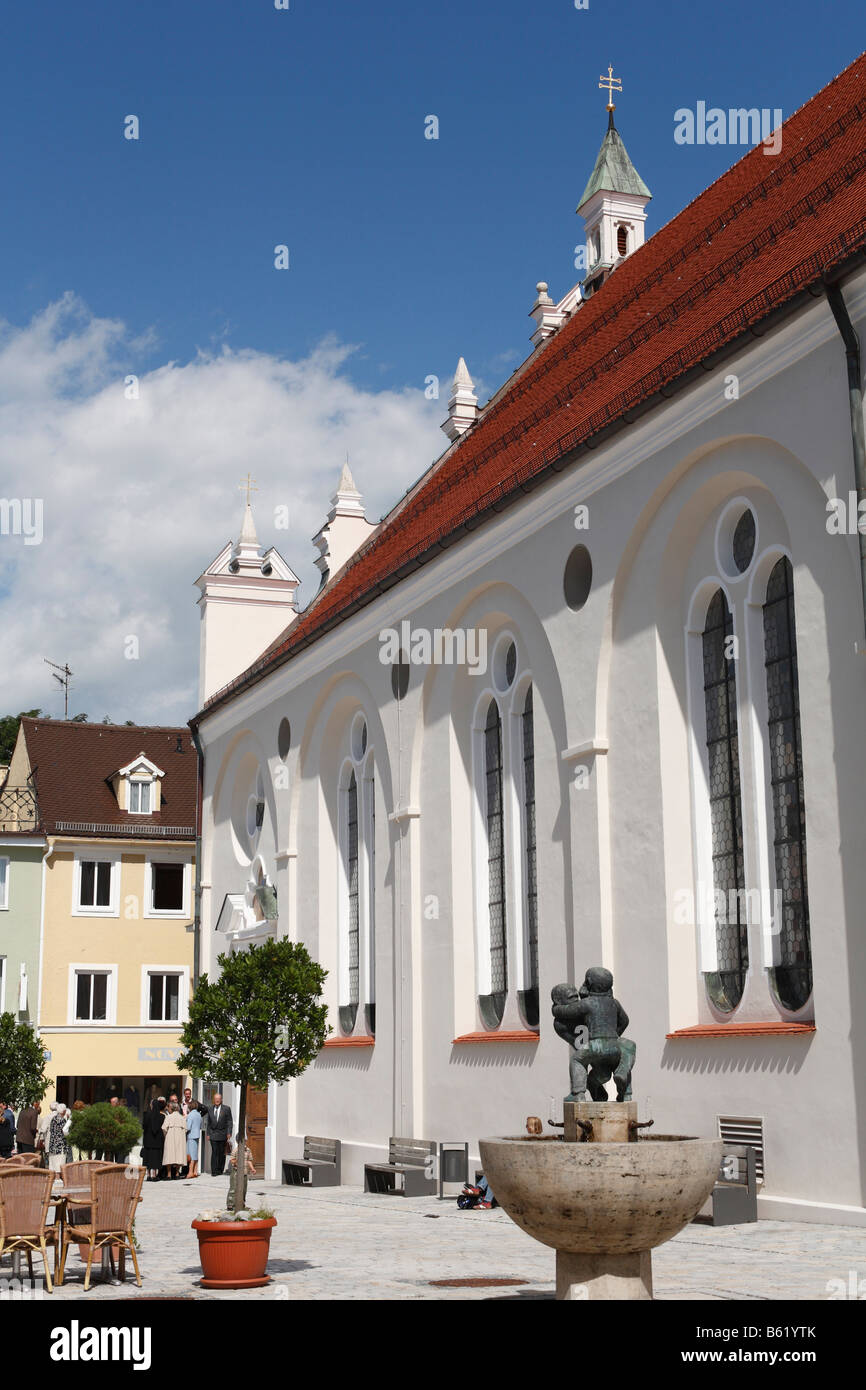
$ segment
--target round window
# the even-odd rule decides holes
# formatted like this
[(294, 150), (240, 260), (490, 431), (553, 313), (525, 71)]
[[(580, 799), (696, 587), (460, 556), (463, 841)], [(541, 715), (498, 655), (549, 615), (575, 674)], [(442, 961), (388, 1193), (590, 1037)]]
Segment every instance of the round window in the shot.
[(755, 551), (756, 537), (755, 517), (751, 510), (747, 509), (742, 514), (734, 530), (732, 541), (732, 553), (734, 565), (739, 573), (743, 573), (749, 568)]
[(514, 681), (517, 669), (517, 651), (515, 643), (509, 636), (501, 637), (495, 648), (492, 666), (493, 681), (497, 690), (503, 693), (509, 689)]
[(565, 567), (563, 582), (565, 600), (572, 611), (580, 611), (586, 603), (591, 589), (593, 573), (591, 557), (586, 546), (579, 544), (572, 549)]
[(355, 761), (360, 761), (366, 752), (368, 739), (366, 720), (362, 716), (358, 716), (352, 726), (351, 741), (351, 751)]

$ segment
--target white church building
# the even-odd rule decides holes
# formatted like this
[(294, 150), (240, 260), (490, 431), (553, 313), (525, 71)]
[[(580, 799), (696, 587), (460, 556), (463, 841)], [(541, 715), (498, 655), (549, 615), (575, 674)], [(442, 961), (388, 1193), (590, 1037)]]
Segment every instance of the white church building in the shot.
[(201, 708), (191, 723), (202, 754), (199, 968), (272, 934), (302, 941), (325, 968), (332, 1035), (308, 1072), (267, 1096), (266, 1175), (275, 1178), (309, 1133), (342, 1140), (344, 1181), (361, 1182), (363, 1163), (385, 1157), (390, 1135), (455, 1141), (522, 1132), (527, 1115), (559, 1120), (568, 1084), (568, 1049), (551, 1028), (550, 988), (607, 965), (637, 1048), (634, 1096), (659, 1133), (726, 1136), (758, 1146), (762, 1217), (866, 1224), (866, 534), (866, 473), (860, 344), (866, 334), (866, 59), (862, 57), (786, 122), (775, 154), (758, 145), (666, 226), (644, 237), (650, 192), (629, 159), (612, 117), (580, 206), (589, 256), (586, 277), (557, 301), (539, 283), (530, 356), (483, 407), (462, 358), (449, 405), (446, 451), (379, 525), (371, 525), (347, 467), (316, 543), (323, 586), (300, 612), (290, 565), (259, 543), (248, 503), (241, 532), (201, 577)]

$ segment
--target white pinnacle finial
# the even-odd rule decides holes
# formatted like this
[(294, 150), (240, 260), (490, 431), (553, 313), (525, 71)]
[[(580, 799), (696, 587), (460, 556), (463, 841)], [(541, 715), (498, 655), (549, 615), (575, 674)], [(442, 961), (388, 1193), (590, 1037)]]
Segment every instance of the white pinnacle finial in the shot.
[(448, 405), (448, 417), (441, 427), (448, 437), (453, 441), (474, 423), (478, 415), (478, 401), (474, 391), (474, 385), (466, 364), (465, 359), (461, 356), (459, 360), (453, 381), (451, 395)]
[(239, 546), (251, 545), (257, 548), (259, 544), (250, 503), (248, 500), (245, 509), (242, 527), (239, 540)]
[(347, 456), (346, 461), (343, 466), (337, 489), (337, 494), (346, 493), (357, 493), (357, 489), (350, 470)]
[(453, 383), (454, 387), (468, 387), (471, 392), (474, 385), (470, 375), (464, 358), (461, 356), (459, 359)]

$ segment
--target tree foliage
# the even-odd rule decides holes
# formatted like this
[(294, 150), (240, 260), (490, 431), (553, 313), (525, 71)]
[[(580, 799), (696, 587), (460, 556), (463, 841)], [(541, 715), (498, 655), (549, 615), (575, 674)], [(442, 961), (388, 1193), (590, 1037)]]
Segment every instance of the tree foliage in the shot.
[(117, 1158), (126, 1155), (140, 1141), (142, 1134), (141, 1125), (125, 1106), (113, 1106), (106, 1102), (98, 1102), (85, 1107), (82, 1111), (74, 1111), (68, 1138), (71, 1144), (86, 1154), (110, 1154)]
[(23, 717), (37, 718), (42, 714), (40, 708), (21, 712), (17, 715), (8, 715), (0, 717), (0, 764), (9, 764), (17, 737), (20, 722)]
[(327, 1006), (320, 1000), (327, 972), (311, 958), (304, 945), (284, 939), (268, 941), (235, 954), (218, 956), (220, 974), (214, 982), (202, 974), (189, 1007), (189, 1019), (180, 1033), (184, 1051), (177, 1061), (178, 1071), (188, 1071), (195, 1076), (233, 1082), (240, 1088), (238, 1127), (239, 1147), (235, 1195), (235, 1211), (242, 1209), (245, 1146), (246, 1086), (265, 1091), (270, 1082), (284, 1082), (300, 1075), (319, 1053), (330, 1030), (327, 1021)]
[(44, 1048), (38, 1035), (27, 1023), (18, 1023), (11, 1012), (0, 1013), (0, 1098), (16, 1108), (41, 1100), (51, 1081), (44, 1073)]

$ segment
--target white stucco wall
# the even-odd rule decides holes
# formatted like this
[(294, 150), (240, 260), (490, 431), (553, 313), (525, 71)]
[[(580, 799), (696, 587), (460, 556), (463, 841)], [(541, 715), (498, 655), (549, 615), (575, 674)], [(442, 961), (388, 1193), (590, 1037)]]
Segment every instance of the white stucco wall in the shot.
[[(266, 816), (256, 849), (278, 889), (279, 932), (304, 941), (330, 972), (326, 994), (337, 1029), (337, 783), (344, 742), (356, 711), (365, 713), (376, 776), (376, 1046), (328, 1048), (303, 1078), (280, 1091), (272, 1116), (274, 1177), (279, 1159), (299, 1152), (305, 1132), (340, 1137), (347, 1180), (360, 1182), (363, 1158), (384, 1154), (390, 1133), (457, 1140), (521, 1131), (527, 1114), (550, 1116), (567, 1090), (567, 1052), (550, 1027), (549, 988), (602, 962), (611, 968), (638, 1047), (634, 1094), (660, 1133), (715, 1134), (718, 1115), (761, 1116), (765, 1129), (764, 1214), (864, 1222), (864, 1023), (854, 1004), (866, 985), (861, 905), (866, 897), (866, 679), (856, 537), (828, 535), (824, 502), (854, 487), (844, 353), (827, 304), (820, 300), (783, 325), (452, 548), (200, 725), (205, 752), (202, 969), (226, 946), (212, 928), (225, 894), (244, 891), (251, 857), (237, 818), (260, 771), (266, 790)], [(691, 718), (686, 652), (696, 590), (716, 572), (715, 537), (719, 518), (734, 497), (746, 498), (758, 518), (758, 554), (770, 543), (790, 551), (794, 568), (816, 1029), (814, 1034), (666, 1040), (666, 1033), (715, 1019), (701, 982), (697, 930), (674, 923), (676, 894), (695, 883)], [(506, 629), (518, 644), (518, 676), (531, 675), (534, 694), (541, 1032), (539, 1042), (452, 1043), (452, 1038), (484, 1028), (477, 1008), (471, 723), (488, 678), (453, 667), (412, 668), (408, 694), (398, 704), (379, 656), (379, 632), (407, 617), (417, 627), (483, 627), (490, 644)], [(748, 748), (761, 746), (762, 714), (745, 693), (761, 690), (761, 653), (744, 630), (761, 616), (752, 574), (726, 584), (742, 640), (739, 711), (747, 872), (768, 874), (761, 787)], [(749, 984), (735, 1020), (754, 1023), (788, 1017), (772, 1001), (757, 926), (751, 934)], [(563, 565), (578, 541), (591, 550), (594, 580), (587, 604), (576, 614), (563, 603)], [(866, 275), (844, 289), (862, 339), (866, 330)], [(284, 716), (292, 722), (292, 747), (282, 771), (276, 732)], [(501, 1028), (524, 1026), (512, 994)], [(575, 531), (574, 506), (589, 504), (589, 529)], [(725, 376), (739, 376), (739, 400), (725, 400)], [(516, 904), (511, 904), (511, 963), (516, 949)], [(579, 766), (589, 769), (586, 788), (572, 785)], [(438, 899), (438, 918), (426, 914), (431, 895)]]

